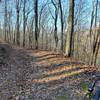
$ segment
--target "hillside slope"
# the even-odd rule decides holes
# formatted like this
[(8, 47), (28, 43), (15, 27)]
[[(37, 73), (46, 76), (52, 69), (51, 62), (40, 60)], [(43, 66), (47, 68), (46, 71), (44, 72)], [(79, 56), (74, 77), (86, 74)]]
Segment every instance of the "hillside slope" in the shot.
[(82, 83), (90, 82), (90, 78), (91, 79), (93, 75), (95, 75), (99, 73), (97, 69), (94, 67), (88, 66), (80, 62), (76, 61), (71, 58), (66, 58), (60, 55), (56, 55), (53, 53), (49, 51), (45, 51), (27, 50), (19, 48), (13, 48), (9, 45), (4, 43), (0, 43), (0, 48), (5, 48), (6, 52), (9, 56), (7, 56), (5, 62), (0, 64), (0, 100), (54, 100), (59, 96), (64, 96), (62, 95), (70, 96), (68, 97), (72, 100), (81, 100), (84, 95), (84, 92), (82, 91), (81, 84)]

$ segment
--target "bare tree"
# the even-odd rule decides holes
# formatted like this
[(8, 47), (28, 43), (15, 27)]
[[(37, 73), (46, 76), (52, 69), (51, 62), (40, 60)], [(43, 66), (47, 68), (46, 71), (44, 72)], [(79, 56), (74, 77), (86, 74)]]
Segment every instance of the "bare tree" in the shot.
[(35, 41), (36, 49), (38, 49), (38, 39), (39, 35), (38, 30), (38, 0), (34, 0), (34, 7), (35, 19)]
[(26, 11), (25, 7), (26, 9), (26, 0), (23, 0), (23, 47), (25, 47), (25, 39), (26, 27), (26, 16), (25, 15)]
[(54, 37), (56, 45), (56, 49), (58, 45), (58, 40), (57, 29), (57, 25), (58, 15), (58, 11), (59, 11), (57, 3), (54, 2), (54, 0), (51, 0), (52, 3), (55, 8), (55, 18), (52, 14), (52, 18), (54, 19)]
[(66, 42), (66, 47), (65, 52), (66, 56), (70, 56), (68, 57), (72, 56), (73, 51), (72, 47), (73, 41), (74, 27), (74, 0), (70, 0), (69, 3), (70, 1), (69, 6), (70, 4), (69, 8), (70, 6), (69, 10), (68, 23), (67, 35)]
[(17, 14), (16, 18), (17, 16), (16, 25), (16, 41), (17, 45), (20, 45), (20, 37), (19, 24), (19, 19), (20, 7), (20, 0), (16, 0), (16, 16)]
[(95, 48), (93, 48), (94, 50), (93, 54), (93, 58), (91, 59), (93, 59), (91, 63), (92, 65), (96, 66), (97, 56), (99, 51), (100, 45), (100, 22), (99, 24), (98, 33), (97, 34), (95, 44)]
[(11, 42), (12, 33), (11, 28), (11, 23), (12, 11), (8, 11), (8, 35), (9, 33), (8, 38), (8, 42)]
[[(92, 15), (91, 19), (94, 21), (95, 20), (94, 26), (95, 30), (94, 28), (94, 34), (92, 34), (93, 36), (93, 40), (92, 51), (91, 64), (92, 66), (92, 64), (95, 65), (96, 65), (96, 61), (99, 48), (99, 44), (100, 40), (99, 38), (100, 28), (100, 22), (99, 24), (99, 28), (97, 30), (97, 19), (98, 5), (98, 0), (96, 0), (95, 9), (92, 11), (95, 11), (95, 16), (93, 17)], [(91, 28), (91, 30), (92, 30), (92, 29)], [(91, 38), (91, 37), (90, 36), (90, 38)]]
[(59, 0), (59, 4), (60, 14), (61, 19), (60, 17), (61, 23), (61, 49), (63, 52), (63, 41), (64, 37), (63, 39), (64, 31), (64, 26), (63, 17), (63, 13), (61, 0)]
[(7, 40), (7, 0), (5, 0), (4, 2), (5, 8), (5, 10), (4, 15), (5, 13), (4, 18), (4, 28), (5, 40)]

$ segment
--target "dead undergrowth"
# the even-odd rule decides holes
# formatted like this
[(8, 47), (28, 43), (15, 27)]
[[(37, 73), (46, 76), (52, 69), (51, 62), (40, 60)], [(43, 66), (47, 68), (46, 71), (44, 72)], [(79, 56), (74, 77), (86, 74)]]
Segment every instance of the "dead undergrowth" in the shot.
[(95, 75), (99, 73), (98, 69), (96, 67), (92, 67), (84, 64), (84, 63), (77, 61), (71, 58), (66, 58), (60, 55), (56, 55), (53, 53), (49, 51), (43, 51), (37, 50), (39, 51), (33, 50), (28, 50), (17, 48), (12, 48), (7, 45), (4, 46), (5, 45), (1, 43), (0, 45), (3, 45), (5, 48), (10, 49), (6, 52), (9, 52), (9, 57), (6, 62), (5, 64), (0, 64), (1, 69), (0, 72), (0, 100), (55, 100), (60, 96), (65, 96), (69, 98), (68, 100), (82, 100), (82, 98), (84, 95), (84, 91), (82, 91), (81, 83), (85, 83), (89, 82), (93, 75)]

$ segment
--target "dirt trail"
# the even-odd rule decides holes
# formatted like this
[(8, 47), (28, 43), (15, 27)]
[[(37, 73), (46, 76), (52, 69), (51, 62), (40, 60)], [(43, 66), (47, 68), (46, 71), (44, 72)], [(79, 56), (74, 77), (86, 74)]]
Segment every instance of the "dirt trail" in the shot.
[(77, 62), (71, 59), (62, 57), (61, 55), (55, 55), (51, 52), (47, 51), (40, 51), (26, 50), (18, 48), (13, 48), (12, 48), (10, 53), (9, 51), (9, 56), (7, 59), (5, 64), (0, 65), (0, 100), (56, 100), (56, 97), (65, 95), (69, 96), (71, 100), (82, 100), (79, 98), (82, 98), (83, 94), (82, 95), (81, 89), (79, 85), (82, 82), (86, 82), (92, 75), (96, 73), (96, 69), (92, 67), (87, 66), (81, 63), (82, 62)]

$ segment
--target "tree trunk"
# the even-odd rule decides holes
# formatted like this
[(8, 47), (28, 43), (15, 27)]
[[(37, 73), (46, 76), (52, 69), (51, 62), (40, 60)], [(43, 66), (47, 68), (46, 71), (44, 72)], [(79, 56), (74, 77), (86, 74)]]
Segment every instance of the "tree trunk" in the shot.
[(5, 42), (7, 39), (7, 0), (5, 0), (5, 9), (4, 22), (4, 33), (5, 37), (4, 35), (5, 38)]
[(34, 0), (34, 7), (35, 19), (35, 45), (36, 47), (34, 48), (38, 49), (38, 36), (39, 38), (38, 29), (38, 0)]
[(17, 26), (16, 31), (16, 41), (17, 45), (20, 45), (20, 38), (19, 25), (19, 0), (18, 1), (16, 0), (16, 11), (17, 17), (16, 28)]
[(73, 42), (73, 38), (74, 26), (74, 0), (70, 0), (69, 2), (70, 2), (69, 6), (70, 5), (69, 11), (68, 24), (67, 34), (66, 43), (65, 53), (67, 57), (68, 56), (69, 57), (73, 55), (73, 50), (72, 46)]
[(26, 0), (24, 0), (24, 4), (23, 11), (23, 47), (25, 47), (25, 38), (26, 28), (25, 30), (26, 26), (26, 21), (25, 12)]
[(59, 5), (60, 11), (60, 15), (61, 19), (60, 17), (61, 23), (61, 49), (63, 52), (63, 38), (64, 32), (62, 31), (64, 31), (63, 27), (64, 29), (63, 18), (63, 14), (62, 7), (61, 0), (59, 0)]
[(94, 66), (96, 65), (97, 56), (99, 51), (100, 43), (100, 25), (99, 23), (99, 27), (96, 39), (94, 48), (93, 49), (93, 54), (92, 58), (91, 65), (95, 65)]
[[(94, 58), (95, 52), (98, 50), (95, 50), (99, 47), (97, 47), (98, 43), (98, 37), (99, 29), (97, 33), (97, 31), (96, 27), (97, 29), (97, 12), (98, 0), (96, 2), (96, 6), (95, 4), (96, 7), (93, 7), (93, 9), (91, 19), (92, 23), (90, 24), (92, 24), (90, 30), (91, 33), (92, 29), (94, 18), (95, 20), (95, 25), (94, 23), (95, 27), (95, 30), (93, 36), (93, 41), (92, 50), (90, 63), (91, 65), (94, 64)], [(94, 12), (95, 10), (95, 17), (93, 16)], [(91, 37), (90, 35), (90, 39), (91, 41)], [(94, 10), (94, 8), (95, 8), (95, 9)], [(100, 26), (99, 25), (99, 27), (100, 27)]]
[(57, 4), (53, 1), (55, 0), (51, 0), (52, 3), (55, 8), (55, 17), (53, 17), (54, 21), (54, 38), (56, 46), (55, 47), (55, 51), (57, 49), (58, 43), (58, 39), (57, 30), (57, 26), (58, 14), (58, 9), (59, 5), (57, 8)]

